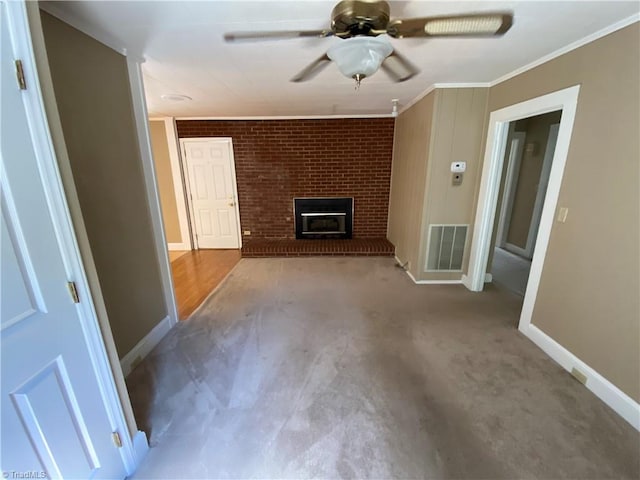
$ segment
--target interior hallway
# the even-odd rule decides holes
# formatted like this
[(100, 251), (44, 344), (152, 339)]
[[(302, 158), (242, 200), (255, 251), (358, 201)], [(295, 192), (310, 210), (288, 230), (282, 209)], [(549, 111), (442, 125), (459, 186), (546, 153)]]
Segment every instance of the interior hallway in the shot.
[(179, 319), (184, 320), (188, 318), (207, 297), (224, 279), (240, 260), (241, 255), (239, 250), (206, 249), (169, 252), (170, 258)]
[(495, 246), (493, 259), (491, 267), (492, 281), (498, 285), (522, 297), (524, 297), (531, 267), (531, 261)]
[(469, 292), (461, 285), (416, 285), (388, 258), (333, 257), (242, 259), (223, 284), (187, 322), (180, 322), (127, 379), (139, 427), (147, 432), (152, 448), (134, 478), (550, 478), (639, 478), (639, 434), (515, 329), (522, 300), (489, 285), (483, 294)]

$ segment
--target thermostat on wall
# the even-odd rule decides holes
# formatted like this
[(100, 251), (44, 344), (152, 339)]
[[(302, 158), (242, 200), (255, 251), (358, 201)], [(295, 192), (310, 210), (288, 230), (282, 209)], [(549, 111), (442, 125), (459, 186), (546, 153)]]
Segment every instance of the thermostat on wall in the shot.
[(465, 172), (466, 168), (466, 162), (452, 162), (451, 167), (451, 172), (456, 173), (460, 173)]

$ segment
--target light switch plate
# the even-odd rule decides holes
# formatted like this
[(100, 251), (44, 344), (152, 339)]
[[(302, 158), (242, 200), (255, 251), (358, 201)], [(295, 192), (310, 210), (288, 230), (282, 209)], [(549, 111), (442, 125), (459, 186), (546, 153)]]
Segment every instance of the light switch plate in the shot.
[(557, 221), (561, 223), (565, 223), (567, 218), (568, 212), (568, 208), (566, 207), (561, 207), (558, 212), (557, 219)]

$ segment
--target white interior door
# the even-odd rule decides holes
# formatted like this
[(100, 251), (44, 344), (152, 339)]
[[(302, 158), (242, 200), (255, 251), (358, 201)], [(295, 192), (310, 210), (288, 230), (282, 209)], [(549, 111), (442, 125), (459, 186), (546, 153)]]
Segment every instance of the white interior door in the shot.
[(22, 478), (76, 478), (110, 479), (124, 478), (126, 474), (121, 455), (112, 438), (113, 425), (110, 420), (87, 342), (80, 313), (68, 290), (68, 274), (38, 167), (24, 106), (16, 78), (5, 3), (0, 3), (1, 33), (1, 159), (0, 163), (1, 227), (0, 327), (1, 393), (1, 468), (7, 478), (15, 478), (12, 473), (31, 476)]
[(198, 248), (211, 248), (232, 249), (240, 247), (239, 240), (238, 211), (235, 190), (235, 177), (233, 167), (230, 140), (224, 139), (190, 139), (183, 142), (189, 190), (190, 209), (196, 237), (196, 244)]

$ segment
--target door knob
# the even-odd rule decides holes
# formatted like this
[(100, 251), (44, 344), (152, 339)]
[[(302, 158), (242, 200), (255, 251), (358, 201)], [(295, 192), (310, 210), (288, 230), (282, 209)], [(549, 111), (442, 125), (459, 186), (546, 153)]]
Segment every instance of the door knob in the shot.
[(229, 204), (228, 202), (228, 206), (235, 206), (235, 203), (234, 202), (230, 202)]

